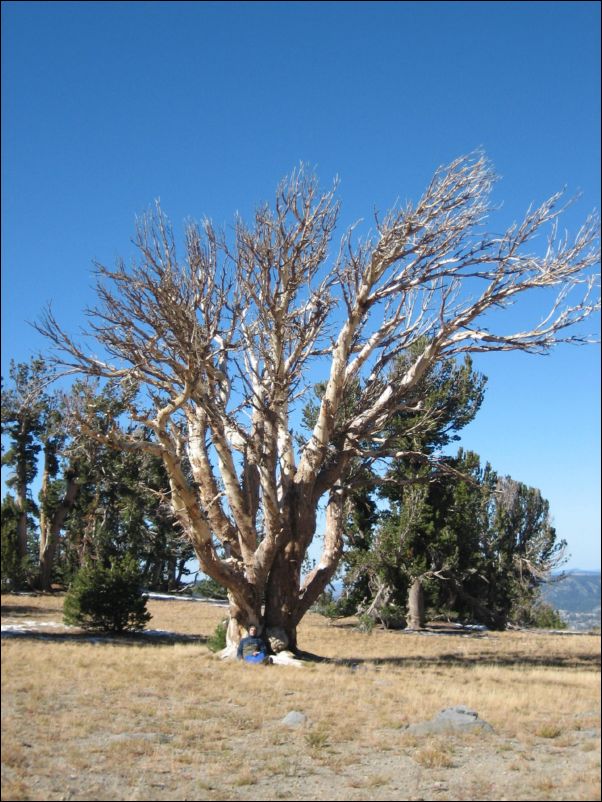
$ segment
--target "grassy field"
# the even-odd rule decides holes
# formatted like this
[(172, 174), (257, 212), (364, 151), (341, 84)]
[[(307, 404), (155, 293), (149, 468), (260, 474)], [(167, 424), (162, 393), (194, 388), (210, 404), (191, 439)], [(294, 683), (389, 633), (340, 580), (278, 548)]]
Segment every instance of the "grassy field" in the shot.
[[(219, 661), (204, 644), (225, 613), (223, 608), (197, 602), (149, 601), (150, 628), (179, 634), (181, 638), (143, 636), (122, 641), (89, 638), (61, 627), (61, 597), (2, 596), (2, 623), (25, 626), (31, 631), (2, 639), (2, 800), (228, 800), (232, 799), (475, 800), (513, 799), (600, 800), (600, 639), (592, 635), (557, 635), (519, 632), (462, 634), (385, 632), (359, 633), (350, 619), (333, 624), (316, 615), (308, 615), (300, 630), (300, 646), (327, 659), (297, 666), (250, 666)], [(443, 708), (461, 704), (471, 708), (492, 725), (494, 733), (415, 737), (406, 731), (408, 725), (430, 719)], [(307, 716), (306, 724), (291, 729), (280, 722), (293, 709)]]

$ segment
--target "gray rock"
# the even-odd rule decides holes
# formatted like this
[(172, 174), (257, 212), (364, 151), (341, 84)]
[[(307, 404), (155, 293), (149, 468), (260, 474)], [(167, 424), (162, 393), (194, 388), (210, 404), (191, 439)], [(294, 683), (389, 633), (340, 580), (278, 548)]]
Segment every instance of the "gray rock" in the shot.
[(457, 706), (455, 707), (447, 708), (439, 712), (436, 718), (454, 721), (458, 721), (460, 723), (467, 721), (473, 721), (478, 719), (478, 713), (475, 711), (464, 706)]
[(290, 711), (281, 721), (281, 723), (287, 726), (291, 727), (295, 727), (304, 725), (307, 721), (307, 717), (302, 713), (298, 711)]
[(442, 710), (432, 720), (411, 725), (407, 728), (406, 732), (416, 735), (423, 735), (471, 731), (494, 732), (490, 724), (480, 719), (477, 712), (464, 706), (457, 706)]

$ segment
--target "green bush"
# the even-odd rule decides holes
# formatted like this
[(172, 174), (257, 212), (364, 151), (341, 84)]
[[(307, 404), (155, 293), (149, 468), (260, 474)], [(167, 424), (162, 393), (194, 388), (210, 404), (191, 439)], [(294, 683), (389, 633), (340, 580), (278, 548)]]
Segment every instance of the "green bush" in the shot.
[(549, 604), (541, 600), (541, 598), (527, 599), (522, 605), (516, 607), (513, 611), (513, 622), (521, 626), (533, 628), (552, 629), (566, 629), (567, 625), (558, 612)]
[(196, 596), (206, 598), (224, 600), (228, 598), (226, 589), (215, 580), (211, 578), (206, 578), (197, 582), (192, 593)]
[(372, 634), (377, 622), (373, 616), (364, 613), (358, 616), (358, 623), (357, 628), (362, 632), (368, 634)]
[(146, 609), (147, 597), (142, 594), (140, 570), (134, 558), (127, 556), (121, 559), (115, 559), (109, 568), (96, 564), (88, 563), (76, 574), (64, 602), (64, 619), (65, 623), (89, 629), (116, 632), (141, 630), (152, 616)]
[(407, 623), (404, 608), (394, 603), (380, 605), (377, 609), (373, 609), (369, 612), (363, 612), (358, 615), (358, 628), (362, 631), (370, 634), (375, 626), (379, 625), (386, 629), (401, 629), (406, 627)]
[(220, 651), (226, 647), (226, 637), (228, 621), (224, 620), (217, 625), (213, 634), (208, 638), (207, 643), (208, 648), (213, 652), (217, 652)]
[(2, 593), (9, 592), (14, 592), (30, 588), (34, 571), (31, 559), (29, 556), (19, 559), (17, 551), (9, 540), (3, 536), (1, 544), (1, 573), (0, 586)]
[(534, 605), (530, 612), (530, 618), (529, 625), (536, 628), (551, 629), (566, 629), (567, 625), (558, 612), (550, 605), (544, 602), (539, 602)]
[(342, 607), (330, 591), (324, 591), (312, 606), (312, 612), (315, 612), (325, 617), (332, 619), (344, 617), (346, 614)]

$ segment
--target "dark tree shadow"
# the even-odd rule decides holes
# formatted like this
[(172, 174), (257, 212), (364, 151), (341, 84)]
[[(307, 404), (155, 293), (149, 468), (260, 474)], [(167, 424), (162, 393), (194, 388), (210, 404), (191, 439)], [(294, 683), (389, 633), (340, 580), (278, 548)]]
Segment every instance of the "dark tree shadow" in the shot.
[(381, 657), (367, 658), (361, 657), (339, 658), (325, 657), (306, 652), (299, 652), (296, 656), (302, 661), (323, 663), (342, 667), (354, 671), (365, 670), (369, 667), (377, 668), (387, 666), (415, 668), (450, 667), (473, 667), (485, 665), (499, 667), (529, 667), (576, 668), (592, 670), (599, 670), (601, 663), (600, 655), (583, 652), (565, 656), (526, 655), (522, 653), (507, 653), (497, 656), (493, 654), (481, 654), (469, 655), (449, 653), (425, 657)]
[(152, 632), (128, 633), (120, 634), (88, 631), (68, 632), (49, 632), (37, 630), (12, 630), (1, 632), (2, 640), (16, 639), (20, 640), (39, 641), (58, 643), (89, 643), (130, 646), (141, 646), (148, 647), (191, 643), (204, 644), (208, 641), (208, 636), (200, 635), (188, 635), (173, 633)]
[(521, 653), (510, 654), (499, 656), (489, 654), (485, 655), (465, 655), (447, 654), (425, 657), (350, 658), (342, 660), (326, 658), (326, 662), (346, 667), (352, 670), (357, 670), (371, 666), (375, 667), (386, 666), (424, 668), (429, 667), (465, 667), (488, 666), (503, 667), (523, 667), (576, 668), (592, 670), (600, 670), (601, 661), (600, 656), (587, 653), (579, 653), (568, 656), (553, 656), (525, 655)]
[[(595, 671), (600, 671), (601, 655), (583, 651), (567, 655), (546, 655), (534, 653), (530, 654), (505, 648), (503, 653), (498, 654), (492, 653), (462, 654), (451, 651), (437, 655), (421, 656), (366, 657), (332, 658), (301, 651), (295, 655), (302, 661), (323, 663), (340, 666), (354, 671), (388, 666), (417, 668), (446, 667), (473, 667), (485, 665), (499, 667), (528, 667), (577, 668)], [(437, 637), (443, 636), (453, 651), (453, 642), (455, 638), (488, 639), (491, 635), (490, 631), (470, 630), (454, 627), (439, 626), (435, 628), (428, 628), (420, 632), (405, 630), (399, 630), (399, 636), (415, 635)], [(583, 633), (564, 633), (568, 636), (574, 635), (578, 636)], [(400, 651), (403, 651), (403, 641), (400, 641)]]
[(1, 604), (1, 615), (4, 616), (16, 618), (22, 618), (34, 615), (47, 614), (52, 614), (56, 616), (61, 611), (54, 607), (25, 606), (21, 605)]

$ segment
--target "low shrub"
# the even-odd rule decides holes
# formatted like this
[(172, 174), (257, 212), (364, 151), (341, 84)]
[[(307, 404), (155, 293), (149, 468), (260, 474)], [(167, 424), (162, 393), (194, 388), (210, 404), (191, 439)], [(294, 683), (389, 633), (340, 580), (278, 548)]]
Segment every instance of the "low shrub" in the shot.
[(312, 607), (312, 611), (330, 619), (334, 619), (342, 617), (348, 614), (339, 600), (335, 599), (331, 591), (324, 591), (317, 600)]
[(567, 625), (558, 612), (549, 604), (540, 600), (536, 600), (533, 604), (524, 606), (515, 617), (519, 625), (534, 628), (562, 630), (567, 628)]
[(217, 652), (220, 651), (226, 647), (227, 620), (224, 620), (217, 625), (212, 635), (208, 638), (207, 643), (208, 648), (213, 652)]
[(115, 559), (108, 568), (100, 564), (88, 563), (76, 574), (65, 599), (64, 608), (64, 622), (87, 629), (117, 632), (142, 630), (152, 616), (146, 609), (147, 596), (143, 595), (141, 585), (141, 574), (137, 563), (133, 557), (127, 556), (120, 559)]
[(211, 578), (207, 578), (198, 581), (194, 587), (193, 595), (205, 598), (224, 600), (228, 598), (226, 589), (215, 580)]

